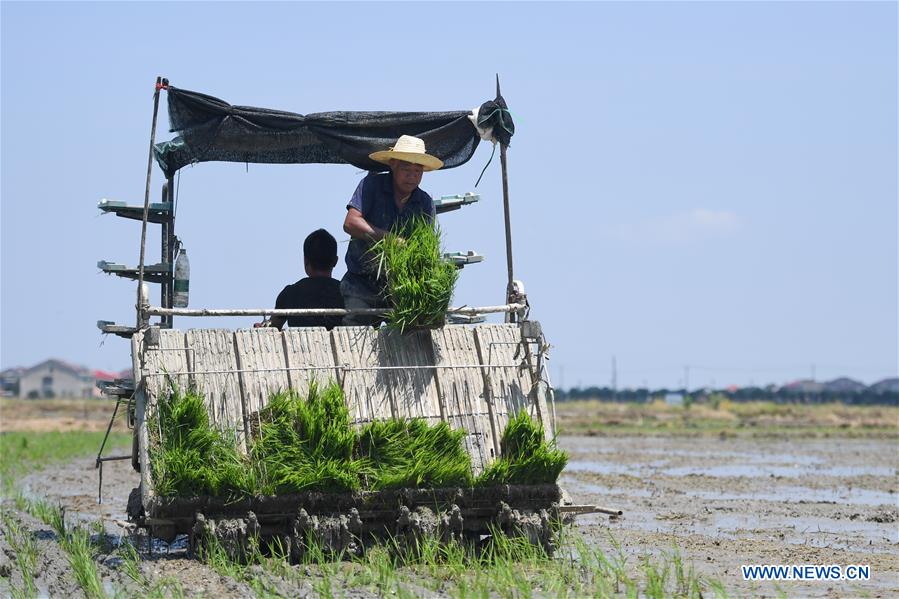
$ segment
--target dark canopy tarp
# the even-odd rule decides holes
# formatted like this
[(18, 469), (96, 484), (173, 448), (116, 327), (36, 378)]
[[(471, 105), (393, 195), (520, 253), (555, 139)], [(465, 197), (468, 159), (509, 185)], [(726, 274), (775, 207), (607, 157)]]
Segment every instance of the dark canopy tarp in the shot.
[[(231, 105), (215, 97), (169, 86), (168, 105), (171, 131), (179, 133), (175, 139), (155, 145), (156, 160), (168, 177), (182, 167), (196, 162), (223, 161), (254, 163), (348, 163), (365, 170), (385, 170), (386, 166), (368, 159), (369, 153), (391, 147), (402, 134), (413, 135), (424, 139), (427, 151), (444, 161), (444, 169), (459, 166), (471, 158), (481, 138), (466, 111), (436, 112), (331, 112), (304, 115), (268, 109)], [(486, 130), (495, 125), (497, 130), (510, 134), (514, 130), (501, 96), (495, 100), (484, 103), (479, 112), (479, 125)]]

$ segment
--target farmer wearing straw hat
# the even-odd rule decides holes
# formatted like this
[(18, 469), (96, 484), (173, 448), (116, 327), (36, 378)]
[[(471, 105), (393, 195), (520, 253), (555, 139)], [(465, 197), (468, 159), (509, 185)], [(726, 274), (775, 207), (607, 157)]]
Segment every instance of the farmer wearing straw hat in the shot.
[[(419, 188), (423, 172), (437, 170), (443, 166), (442, 160), (426, 153), (424, 140), (403, 134), (390, 149), (369, 154), (372, 160), (389, 165), (390, 172), (367, 175), (358, 185), (348, 204), (343, 228), (351, 237), (345, 260), (347, 271), (341, 282), (341, 291), (347, 309), (388, 308), (388, 304), (383, 295), (383, 284), (378, 281), (376, 268), (366, 254), (373, 244), (381, 239), (394, 227), (401, 226), (413, 216), (423, 215), (433, 220), (436, 215), (432, 197)], [(381, 316), (347, 315), (342, 323), (346, 326), (357, 325), (378, 326), (383, 320)]]

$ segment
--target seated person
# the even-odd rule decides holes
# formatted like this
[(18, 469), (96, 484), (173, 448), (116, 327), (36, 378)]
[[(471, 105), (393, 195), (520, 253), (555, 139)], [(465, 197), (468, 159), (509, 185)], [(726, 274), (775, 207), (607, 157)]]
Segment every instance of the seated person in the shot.
[[(319, 229), (310, 234), (305, 240), (303, 246), (304, 266), (307, 277), (285, 287), (276, 298), (275, 309), (330, 308), (344, 308), (344, 302), (340, 290), (340, 282), (332, 278), (332, 272), (338, 260), (337, 251), (337, 243), (334, 237), (324, 229)], [(309, 327), (318, 326), (330, 329), (341, 324), (342, 316), (283, 316), (273, 315), (269, 326), (281, 329), (286, 321), (290, 327)]]

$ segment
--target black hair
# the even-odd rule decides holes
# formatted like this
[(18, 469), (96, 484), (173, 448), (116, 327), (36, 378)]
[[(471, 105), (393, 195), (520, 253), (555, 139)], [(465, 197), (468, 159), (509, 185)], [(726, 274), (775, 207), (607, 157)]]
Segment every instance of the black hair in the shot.
[(320, 270), (330, 269), (335, 267), (338, 261), (337, 254), (337, 243), (335, 238), (325, 229), (318, 229), (307, 236), (304, 242), (303, 247), (304, 259), (308, 261), (315, 269)]

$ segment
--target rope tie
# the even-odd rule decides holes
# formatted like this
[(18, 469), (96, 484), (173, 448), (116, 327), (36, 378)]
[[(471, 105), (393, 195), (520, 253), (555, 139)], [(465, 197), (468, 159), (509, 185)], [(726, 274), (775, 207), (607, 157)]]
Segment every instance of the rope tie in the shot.
[[(497, 120), (500, 127), (510, 135), (514, 135), (514, 131), (509, 128), (505, 123), (502, 117), (502, 113), (507, 113), (511, 118), (511, 113), (507, 108), (497, 107), (490, 114), (478, 118), (478, 125), (482, 126), (489, 122), (495, 113), (499, 112), (500, 116)], [(476, 189), (493, 158), (494, 157), (497, 143), (494, 141), (493, 146), (493, 150), (489, 159), (485, 166), (482, 170), (475, 184)]]
[[(484, 117), (478, 119), (478, 124), (481, 125), (489, 121), (496, 112), (504, 113), (502, 112), (508, 113), (510, 117), (512, 116), (511, 112), (507, 109), (498, 107), (493, 110), (490, 114)], [(514, 131), (510, 130), (505, 124), (502, 118), (502, 115), (500, 115), (499, 124), (505, 131), (511, 135), (514, 134)]]
[(490, 157), (487, 163), (481, 172), (475, 184), (475, 188), (477, 187), (483, 176), (487, 168), (492, 161), (495, 154), (496, 147), (497, 143), (494, 143), (492, 152)]

